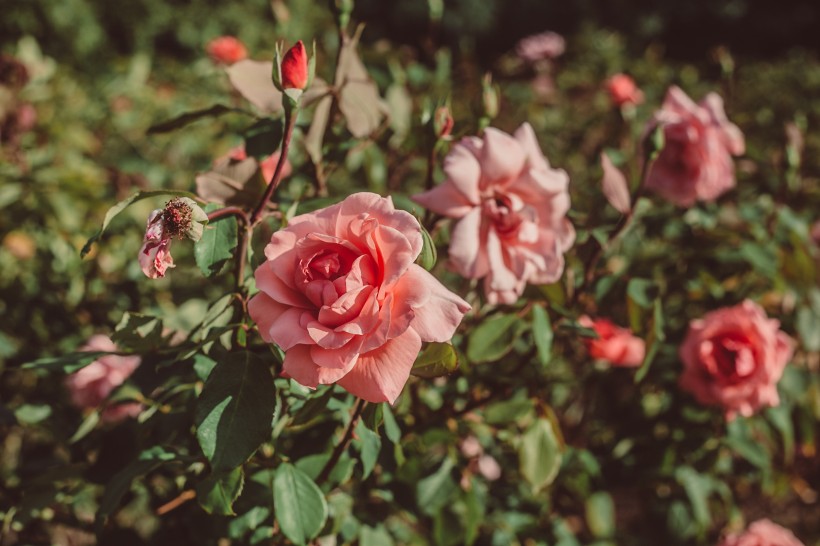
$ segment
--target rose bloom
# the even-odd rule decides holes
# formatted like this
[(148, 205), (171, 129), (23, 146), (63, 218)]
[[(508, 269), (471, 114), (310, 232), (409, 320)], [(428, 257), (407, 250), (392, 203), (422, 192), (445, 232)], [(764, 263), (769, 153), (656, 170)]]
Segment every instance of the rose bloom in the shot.
[(707, 313), (702, 319), (692, 321), (679, 353), (685, 369), (680, 378), (680, 386), (693, 394), (700, 403), (723, 407), (727, 420), (732, 420), (737, 413), (748, 417), (763, 406), (778, 406), (779, 400), (776, 385), (792, 355), (792, 340), (779, 329), (779, 321), (768, 318), (762, 308), (748, 299), (741, 304)]
[(534, 62), (545, 59), (553, 59), (563, 54), (565, 50), (565, 39), (560, 35), (551, 31), (541, 33), (525, 37), (518, 42), (516, 46), (516, 52), (519, 57), (526, 61), (534, 63)]
[(303, 385), (314, 388), (319, 384), (337, 383), (356, 396), (372, 402), (394, 402), (405, 384), (423, 341), (448, 341), (470, 306), (448, 290), (423, 268), (413, 263), (422, 249), (422, 232), (418, 221), (409, 213), (395, 209), (391, 200), (371, 193), (355, 193), (336, 205), (292, 218), (285, 229), (275, 232), (265, 250), (266, 261), (255, 271), (256, 286), (261, 291), (250, 300), (248, 308), (264, 340), (278, 345), (285, 353), (283, 372)]
[(719, 546), (804, 546), (804, 544), (790, 531), (774, 523), (767, 519), (761, 519), (751, 524), (744, 533), (729, 535)]
[(231, 36), (222, 36), (212, 40), (207, 44), (206, 49), (209, 56), (216, 62), (229, 65), (247, 58), (247, 50), (245, 45), (235, 37)]
[(643, 92), (637, 86), (632, 78), (625, 74), (620, 73), (614, 75), (607, 80), (606, 87), (614, 104), (619, 107), (626, 105), (634, 105), (641, 104), (644, 100)]
[[(112, 391), (123, 383), (140, 364), (140, 357), (134, 356), (104, 355), (85, 367), (68, 376), (65, 381), (72, 403), (80, 409), (95, 409), (101, 406)], [(139, 414), (142, 406), (136, 402), (106, 405), (101, 415), (105, 422), (116, 422), (128, 417), (133, 417)], [(114, 352), (118, 350), (113, 341), (105, 335), (96, 335), (91, 337), (81, 350), (86, 351), (103, 351)]]
[(484, 290), (489, 303), (514, 303), (523, 291), (527, 283), (544, 284), (559, 280), (564, 268), (564, 253), (574, 243), (575, 231), (565, 216), (569, 208), (568, 177), (565, 171), (550, 168), (540, 149), (531, 125), (525, 123), (512, 136), (493, 128), (486, 128), (483, 138), (471, 137), (465, 138), (455, 145), (444, 161), (445, 182), (427, 192), (414, 196), (415, 200), (432, 211), (459, 220), (452, 230), (449, 254), (453, 267), (466, 278), (484, 278)]
[(645, 343), (643, 339), (633, 335), (631, 331), (617, 326), (607, 319), (592, 319), (587, 316), (581, 316), (578, 321), (582, 326), (593, 329), (598, 334), (598, 339), (584, 338), (584, 342), (591, 357), (593, 358), (607, 361), (613, 365), (623, 367), (639, 367), (643, 361), (645, 354)]
[(735, 186), (734, 167), (731, 156), (744, 154), (745, 148), (744, 138), (738, 127), (728, 121), (724, 112), (722, 99), (715, 93), (708, 94), (699, 104), (695, 104), (680, 88), (673, 86), (668, 91), (661, 110), (657, 112), (647, 128), (647, 135), (658, 126), (662, 127), (665, 139), (665, 145), (656, 160), (650, 165), (645, 183), (646, 187), (668, 200), (682, 207), (691, 207), (697, 200), (711, 201)]

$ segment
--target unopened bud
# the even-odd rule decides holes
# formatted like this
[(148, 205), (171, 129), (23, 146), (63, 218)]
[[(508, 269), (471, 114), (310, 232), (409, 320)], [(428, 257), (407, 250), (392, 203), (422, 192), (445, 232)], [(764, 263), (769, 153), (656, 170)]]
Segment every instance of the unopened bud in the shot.
[(300, 40), (291, 48), (286, 53), (281, 63), (281, 84), (283, 89), (295, 89), (304, 90), (307, 86), (309, 77), (308, 62), (308, 57), (303, 42)]
[(448, 137), (451, 133), (454, 125), (454, 121), (449, 108), (446, 106), (441, 106), (436, 109), (433, 120), (433, 123), (435, 134), (438, 139), (442, 139)]
[(492, 81), (492, 75), (488, 72), (484, 77), (482, 83), (483, 90), (482, 95), (483, 104), (485, 116), (491, 119), (495, 118), (497, 116), (499, 109), (499, 103), (498, 92)]

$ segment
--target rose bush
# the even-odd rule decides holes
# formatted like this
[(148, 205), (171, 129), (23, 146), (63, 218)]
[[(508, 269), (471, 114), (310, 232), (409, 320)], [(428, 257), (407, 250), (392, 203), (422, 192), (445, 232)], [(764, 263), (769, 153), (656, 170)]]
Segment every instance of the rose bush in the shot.
[(320, 384), (337, 383), (355, 395), (372, 402), (394, 402), (404, 386), (423, 341), (448, 341), (470, 306), (414, 262), (422, 248), (421, 226), (409, 213), (395, 209), (390, 199), (369, 193), (357, 193), (328, 208), (293, 218), (286, 228), (275, 233), (265, 249), (266, 260), (255, 272), (256, 284), (260, 291), (247, 306), (265, 341), (275, 343), (286, 352), (282, 370), (304, 386), (315, 387)]
[(720, 406), (724, 411), (727, 419), (731, 420), (738, 414), (748, 417), (761, 407), (779, 405), (777, 385), (792, 354), (793, 341), (779, 329), (779, 320), (768, 319), (762, 308), (748, 299), (740, 304), (707, 313), (703, 318), (692, 321), (685, 339), (680, 349), (680, 356), (685, 368), (680, 378), (680, 386), (693, 394), (700, 403)]

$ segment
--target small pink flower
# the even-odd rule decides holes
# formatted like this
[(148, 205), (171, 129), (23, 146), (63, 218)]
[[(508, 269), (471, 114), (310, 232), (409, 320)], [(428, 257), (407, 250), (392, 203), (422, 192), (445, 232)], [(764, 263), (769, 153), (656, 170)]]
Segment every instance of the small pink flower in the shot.
[(242, 42), (235, 37), (231, 36), (222, 36), (212, 40), (207, 44), (206, 48), (207, 54), (216, 62), (229, 65), (247, 58), (248, 55), (246, 47)]
[(337, 383), (356, 396), (372, 402), (394, 402), (405, 384), (423, 341), (448, 341), (470, 306), (414, 262), (422, 248), (422, 232), (418, 221), (409, 213), (395, 209), (391, 200), (371, 193), (355, 193), (336, 205), (292, 218), (286, 228), (274, 233), (265, 250), (266, 261), (254, 272), (258, 292), (249, 302), (248, 309), (265, 341), (277, 344), (285, 353), (283, 372), (301, 384), (313, 388), (320, 384)]
[[(66, 385), (69, 391), (72, 404), (81, 409), (95, 409), (101, 406), (114, 389), (120, 386), (133, 372), (140, 365), (140, 358), (136, 356), (105, 355), (66, 378)], [(141, 410), (141, 404), (134, 402), (123, 404), (112, 404), (106, 405), (102, 412), (102, 419), (108, 422), (115, 422), (127, 417), (137, 416)], [(86, 351), (99, 351), (116, 352), (118, 349), (111, 339), (104, 335), (95, 335), (90, 338), (88, 342), (81, 350)]]
[(728, 536), (719, 546), (804, 546), (804, 544), (789, 530), (766, 519), (761, 519), (751, 524), (745, 532)]
[(668, 91), (661, 110), (657, 112), (647, 128), (647, 134), (659, 126), (663, 129), (665, 144), (658, 157), (651, 165), (645, 182), (646, 187), (668, 200), (682, 207), (691, 207), (697, 200), (711, 201), (735, 186), (734, 167), (731, 156), (744, 154), (745, 147), (744, 137), (737, 126), (729, 122), (724, 112), (722, 99), (715, 93), (708, 94), (699, 104), (695, 104), (680, 88), (673, 86)]
[(565, 49), (565, 39), (560, 35), (551, 31), (541, 33), (525, 37), (518, 42), (516, 46), (516, 53), (525, 61), (533, 63), (545, 59), (553, 59), (558, 57), (564, 53)]
[(702, 319), (692, 321), (684, 341), (679, 350), (684, 369), (679, 381), (681, 388), (692, 393), (700, 403), (723, 407), (727, 420), (731, 420), (739, 413), (744, 416), (750, 416), (758, 409), (765, 406), (776, 406), (780, 403), (776, 386), (792, 354), (792, 340), (779, 329), (779, 321), (768, 318), (762, 308), (749, 299), (740, 304), (707, 313)]
[(631, 331), (617, 326), (607, 319), (592, 319), (587, 316), (581, 316), (578, 321), (582, 326), (593, 329), (598, 334), (598, 339), (585, 338), (584, 342), (592, 358), (608, 361), (613, 365), (621, 367), (639, 367), (643, 361), (645, 354), (645, 341), (633, 335)]
[(641, 104), (644, 100), (643, 92), (637, 86), (632, 78), (625, 74), (620, 73), (614, 75), (607, 80), (606, 87), (610, 95), (612, 101), (617, 107), (621, 107), (625, 105), (634, 105)]
[(459, 220), (452, 230), (449, 255), (452, 264), (459, 273), (468, 278), (484, 278), (484, 290), (489, 303), (514, 303), (522, 293), (527, 283), (540, 284), (555, 282), (561, 276), (564, 266), (564, 253), (574, 244), (575, 232), (565, 215), (569, 209), (568, 176), (563, 170), (552, 169), (543, 155), (531, 126), (526, 122), (512, 136), (493, 128), (486, 129), (483, 138), (471, 137), (465, 138), (455, 145), (444, 161), (445, 182), (430, 191), (414, 196), (415, 200), (434, 212)]
[(294, 46), (287, 51), (282, 60), (281, 65), (281, 79), (282, 89), (297, 89), (304, 90), (308, 83), (309, 76), (308, 57), (303, 43), (300, 39)]

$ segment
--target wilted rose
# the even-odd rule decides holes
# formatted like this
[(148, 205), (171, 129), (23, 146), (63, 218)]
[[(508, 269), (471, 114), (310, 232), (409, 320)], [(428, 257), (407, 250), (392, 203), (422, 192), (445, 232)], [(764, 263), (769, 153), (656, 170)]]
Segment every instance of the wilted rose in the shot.
[(565, 215), (569, 209), (568, 176), (563, 170), (552, 169), (543, 155), (531, 126), (525, 122), (512, 136), (493, 128), (486, 129), (483, 138), (471, 137), (465, 138), (455, 145), (444, 161), (445, 182), (429, 191), (413, 197), (416, 201), (435, 212), (459, 220), (452, 230), (449, 254), (452, 264), (459, 273), (468, 278), (484, 278), (484, 290), (490, 303), (514, 303), (523, 291), (527, 283), (542, 284), (554, 282), (561, 276), (564, 266), (564, 254), (574, 242), (575, 232)]
[(607, 80), (606, 87), (614, 104), (619, 107), (626, 105), (636, 105), (642, 103), (644, 99), (643, 93), (637, 86), (632, 78), (625, 74), (620, 73), (614, 75)]
[(166, 270), (174, 267), (174, 262), (170, 252), (170, 244), (174, 237), (182, 238), (186, 237), (196, 241), (201, 238), (204, 227), (208, 220), (207, 214), (192, 200), (188, 198), (175, 198), (168, 202), (164, 209), (156, 209), (149, 216), (146, 227), (143, 244), (139, 252), (138, 258), (143, 273), (148, 277), (154, 279), (164, 277)]
[(358, 397), (374, 402), (394, 402), (405, 384), (423, 341), (448, 341), (470, 306), (414, 262), (422, 248), (421, 226), (411, 214), (395, 209), (391, 200), (371, 193), (355, 193), (336, 205), (292, 218), (285, 229), (275, 232), (265, 250), (267, 260), (254, 272), (259, 292), (249, 302), (248, 309), (265, 341), (275, 343), (285, 351), (284, 372), (303, 385), (313, 388), (320, 384), (337, 383)]
[(617, 326), (609, 320), (600, 318), (594, 320), (587, 316), (581, 316), (578, 321), (582, 326), (593, 329), (598, 334), (598, 339), (584, 338), (584, 342), (591, 357), (597, 359), (604, 360), (616, 366), (625, 367), (636, 367), (642, 364), (645, 354), (645, 341), (632, 334), (630, 330)]
[(779, 329), (779, 321), (768, 318), (762, 308), (749, 299), (738, 305), (713, 311), (690, 323), (689, 330), (679, 351), (684, 367), (679, 386), (693, 394), (700, 403), (721, 406), (728, 420), (732, 420), (737, 413), (748, 417), (763, 406), (778, 406), (779, 400), (776, 386), (792, 354), (792, 340)]
[(731, 155), (743, 155), (745, 148), (744, 137), (737, 126), (729, 122), (724, 112), (722, 99), (715, 93), (708, 94), (699, 104), (695, 104), (680, 88), (673, 86), (668, 91), (661, 110), (656, 113), (647, 130), (647, 134), (659, 127), (663, 131), (664, 147), (655, 161), (650, 165), (645, 183), (646, 187), (679, 206), (686, 207), (692, 206), (697, 200), (706, 201), (714, 200), (735, 185), (734, 167)]
[(736, 534), (729, 535), (719, 546), (805, 546), (791, 531), (766, 519), (761, 519), (751, 524), (745, 532)]
[[(114, 389), (120, 386), (133, 372), (140, 365), (140, 357), (134, 356), (104, 355), (85, 367), (67, 377), (66, 382), (72, 403), (80, 409), (95, 409), (101, 406)], [(119, 421), (126, 417), (139, 415), (142, 405), (136, 402), (131, 402), (123, 404), (107, 404), (101, 414), (103, 420), (110, 422)], [(114, 352), (118, 350), (113, 341), (105, 335), (96, 335), (91, 337), (81, 350), (86, 351), (99, 351)]]
[(206, 48), (207, 54), (216, 62), (229, 65), (247, 58), (247, 50), (245, 45), (235, 37), (231, 36), (222, 36), (212, 40), (207, 44)]

